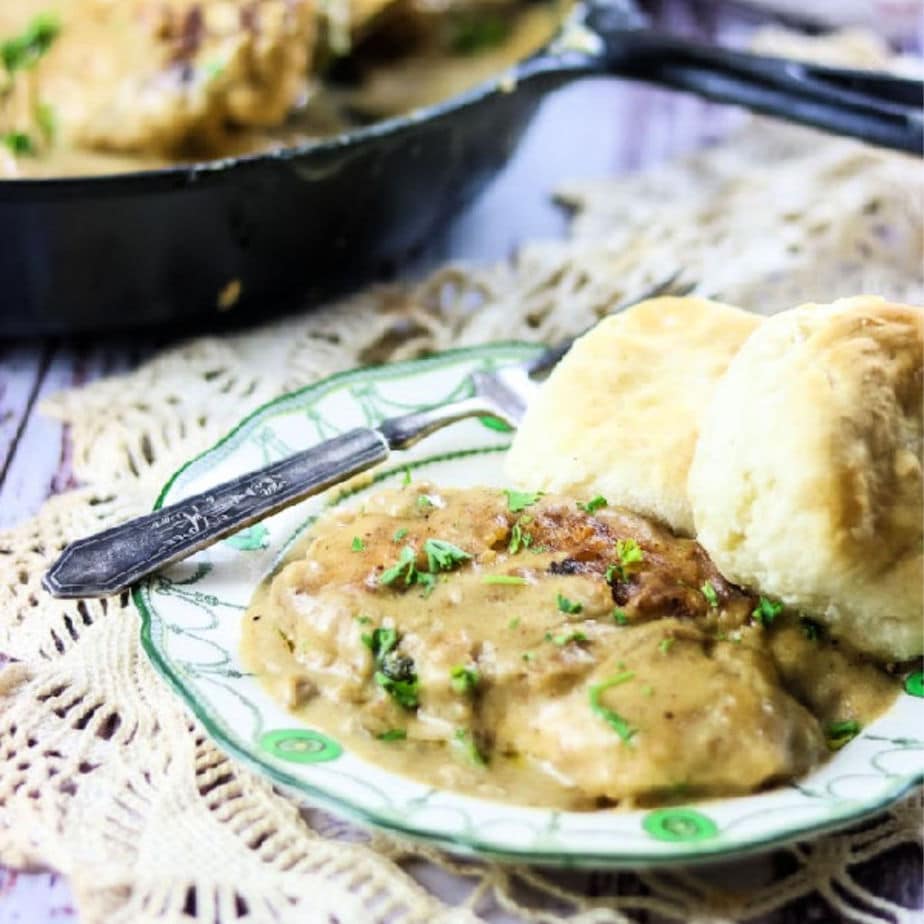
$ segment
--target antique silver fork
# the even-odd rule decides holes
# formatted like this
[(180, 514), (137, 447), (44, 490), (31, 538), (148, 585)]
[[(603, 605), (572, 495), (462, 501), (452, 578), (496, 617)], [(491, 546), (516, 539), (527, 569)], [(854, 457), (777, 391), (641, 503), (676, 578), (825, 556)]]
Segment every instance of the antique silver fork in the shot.
[[(430, 434), (460, 420), (476, 416), (493, 416), (515, 427), (520, 422), (537, 383), (562, 359), (574, 341), (573, 337), (530, 360), (488, 372), (478, 371), (471, 373), (472, 397), (385, 420), (376, 427), (356, 428), (268, 466), (223, 483), (177, 503), (71, 543), (43, 577), (43, 586), (52, 596), (64, 598), (95, 597), (119, 593), (147, 575), (192, 554), (245, 527), (385, 461), (392, 451), (409, 448)], [(656, 295), (688, 293), (693, 286), (679, 284), (677, 272), (639, 296), (618, 306), (613, 313)]]

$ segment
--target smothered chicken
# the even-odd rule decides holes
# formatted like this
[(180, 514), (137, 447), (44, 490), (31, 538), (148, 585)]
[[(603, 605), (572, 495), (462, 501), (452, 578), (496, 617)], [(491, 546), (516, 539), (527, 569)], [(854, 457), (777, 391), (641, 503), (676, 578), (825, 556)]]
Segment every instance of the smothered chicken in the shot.
[(339, 712), (337, 733), (362, 738), (407, 759), (404, 771), (446, 785), (523, 801), (587, 808), (600, 804), (657, 802), (675, 795), (744, 793), (803, 774), (829, 752), (829, 727), (845, 720), (865, 720), (893, 696), (895, 684), (883, 672), (829, 646), (829, 685), (848, 687), (860, 672), (869, 697), (851, 700), (851, 715), (843, 715), (837, 695), (818, 701), (800, 693), (799, 667), (824, 642), (801, 631), (797, 620), (771, 601), (753, 597), (723, 579), (699, 545), (594, 497), (580, 504), (571, 499), (482, 488), (455, 490), (420, 484), (378, 494), (359, 511), (333, 513), (314, 527), (309, 544), (257, 596), (245, 621), (245, 656), (257, 672), (291, 708), (309, 710), (312, 723), (326, 713)]

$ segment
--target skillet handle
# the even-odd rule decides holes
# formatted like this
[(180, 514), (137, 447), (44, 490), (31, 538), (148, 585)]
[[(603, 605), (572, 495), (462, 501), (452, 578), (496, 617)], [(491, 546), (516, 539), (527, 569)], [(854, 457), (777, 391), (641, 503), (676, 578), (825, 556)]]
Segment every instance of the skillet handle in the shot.
[(780, 58), (765, 57), (694, 42), (643, 29), (627, 29), (625, 20), (616, 7), (596, 2), (588, 9), (585, 23), (603, 42), (599, 66), (611, 74), (643, 80), (697, 93), (712, 100), (742, 105), (750, 109), (840, 134), (853, 136), (874, 144), (919, 155), (924, 154), (924, 82), (897, 77), (884, 73), (832, 68)]

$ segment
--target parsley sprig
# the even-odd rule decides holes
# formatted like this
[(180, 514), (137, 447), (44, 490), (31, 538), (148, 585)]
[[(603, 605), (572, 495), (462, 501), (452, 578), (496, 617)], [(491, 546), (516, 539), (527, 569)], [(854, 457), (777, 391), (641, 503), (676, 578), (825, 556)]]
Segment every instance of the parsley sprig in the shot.
[(400, 653), (397, 649), (400, 639), (396, 630), (389, 627), (378, 627), (371, 633), (361, 635), (362, 642), (371, 650), (375, 666), (374, 681), (403, 708), (410, 711), (415, 710), (419, 704), (419, 682), (413, 659)]
[(764, 596), (760, 596), (758, 605), (753, 611), (751, 615), (755, 622), (765, 627), (769, 627), (774, 621), (783, 611), (783, 604), (771, 600)]
[(523, 511), (525, 508), (534, 504), (542, 497), (542, 492), (524, 492), (508, 489), (504, 489), (505, 496), (506, 494), (508, 510), (515, 513)]
[(615, 546), (616, 555), (619, 561), (609, 565), (606, 570), (605, 579), (608, 583), (612, 583), (614, 578), (624, 582), (635, 566), (644, 560), (644, 552), (634, 538), (618, 539)]
[(556, 597), (558, 610), (563, 613), (571, 615), (578, 614), (583, 610), (583, 606), (580, 602), (571, 600), (559, 592)]
[(460, 665), (450, 669), (450, 684), (454, 692), (463, 695), (469, 695), (474, 693), (480, 681), (480, 677), (479, 672), (474, 668)]
[(608, 506), (608, 501), (603, 495), (597, 495), (586, 503), (577, 502), (577, 505), (579, 509), (591, 515), (595, 513), (599, 509)]
[(832, 750), (838, 750), (842, 748), (861, 731), (861, 726), (856, 720), (847, 720), (829, 723), (825, 729), (825, 734), (828, 748)]
[(624, 717), (603, 704), (601, 700), (602, 694), (609, 689), (632, 680), (636, 675), (631, 671), (625, 671), (590, 687), (588, 692), (591, 711), (609, 725), (617, 734), (624, 743), (629, 743), (637, 732)]

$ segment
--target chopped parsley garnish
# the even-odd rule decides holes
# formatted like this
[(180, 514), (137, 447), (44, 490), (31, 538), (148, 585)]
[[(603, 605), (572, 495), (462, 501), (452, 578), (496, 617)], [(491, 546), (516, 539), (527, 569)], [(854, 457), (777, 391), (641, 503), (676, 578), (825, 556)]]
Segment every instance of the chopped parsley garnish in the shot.
[(482, 753), (470, 732), (466, 729), (459, 729), (455, 731), (453, 738), (453, 744), (474, 764), (481, 766), (486, 766), (486, 758)]
[(571, 600), (559, 592), (557, 595), (557, 606), (559, 611), (566, 614), (579, 614), (583, 609), (583, 605), (579, 602)]
[(714, 608), (718, 608), (719, 602), (718, 596), (714, 586), (711, 582), (707, 580), (703, 584), (700, 589), (702, 594), (707, 601), (710, 607)]
[(828, 724), (825, 729), (825, 735), (829, 749), (834, 750), (838, 750), (843, 747), (860, 732), (861, 727), (857, 721), (853, 720), (843, 720), (845, 721), (833, 722)]
[(496, 585), (524, 585), (528, 584), (527, 578), (513, 575), (498, 575), (485, 575), (482, 579), (482, 583)]
[(360, 614), (355, 617), (356, 621), (361, 625), (367, 625), (371, 624), (372, 620), (369, 616)]
[(46, 13), (35, 17), (20, 35), (0, 42), (0, 58), (7, 72), (11, 73), (17, 70), (31, 67), (48, 51), (60, 32), (60, 24), (54, 16)]
[(396, 651), (399, 640), (397, 631), (393, 628), (381, 627), (376, 629), (370, 634), (362, 634), (362, 641), (371, 651), (376, 669), (374, 673), (374, 681), (403, 708), (409, 710), (416, 709), (419, 703), (419, 683), (413, 659)]
[(508, 629), (514, 630), (518, 628), (520, 624), (520, 619), (521, 618), (517, 617), (510, 620), (508, 624)]
[(365, 551), (366, 547), (364, 542), (362, 538), (358, 536), (352, 538), (351, 548), (353, 552), (361, 552)]
[(450, 29), (448, 40), (450, 51), (460, 55), (472, 55), (501, 44), (506, 40), (510, 32), (511, 25), (502, 15), (478, 10), (467, 11), (461, 10), (449, 19)]
[(597, 495), (585, 504), (580, 502), (577, 503), (578, 508), (589, 514), (593, 514), (599, 509), (608, 506), (608, 502), (606, 498), (601, 495)]
[[(410, 711), (416, 709), (419, 704), (419, 681), (416, 674), (411, 673), (410, 679), (395, 679), (383, 671), (377, 671), (374, 675), (375, 682), (380, 686), (403, 708)], [(413, 660), (406, 659), (413, 666)]]
[(476, 669), (463, 666), (455, 666), (450, 671), (450, 684), (454, 692), (461, 695), (474, 693), (480, 680), (479, 672)]
[(542, 492), (522, 492), (508, 489), (504, 491), (505, 496), (506, 494), (508, 510), (515, 513), (523, 511), (527, 507), (536, 503), (542, 495)]
[(523, 660), (528, 662), (534, 660), (535, 656), (535, 652), (524, 652), (521, 656)]
[(622, 609), (618, 608), (614, 608), (612, 615), (615, 622), (619, 625), (626, 625), (628, 622), (628, 617)]
[(528, 516), (521, 516), (514, 524), (511, 529), (508, 551), (511, 554), (516, 554), (522, 549), (526, 549), (531, 546), (533, 539), (532, 535), (522, 528), (532, 522), (532, 517)]
[(644, 558), (644, 552), (634, 538), (616, 540), (616, 553), (619, 560), (618, 563), (611, 563), (607, 568), (604, 576), (606, 583), (612, 583), (616, 578), (620, 581), (625, 581), (633, 565), (641, 562)]
[(592, 685), (589, 689), (589, 701), (592, 712), (606, 722), (618, 735), (622, 741), (628, 743), (638, 731), (632, 727), (627, 720), (613, 710), (605, 706), (601, 701), (602, 694), (609, 689), (632, 680), (635, 676), (634, 672), (628, 671), (619, 674), (598, 684)]
[(573, 642), (584, 642), (588, 640), (586, 634), (580, 631), (575, 631), (570, 633), (551, 636), (549, 638), (554, 644), (561, 647)]
[(398, 640), (397, 632), (394, 628), (381, 627), (375, 629), (371, 634), (362, 634), (361, 639), (363, 643), (371, 651), (373, 658), (377, 664), (392, 650), (396, 647)]
[(799, 621), (800, 627), (805, 637), (811, 641), (816, 641), (821, 638), (823, 631), (821, 625), (815, 621), (807, 617), (801, 617)]
[(13, 131), (0, 135), (0, 141), (14, 156), (32, 155), (36, 153), (35, 145), (30, 135), (24, 132), (18, 131)]
[(404, 729), (394, 728), (385, 731), (376, 735), (377, 739), (385, 742), (403, 740), (408, 736)]
[(416, 576), (416, 553), (412, 546), (406, 545), (399, 555), (398, 562), (383, 572), (378, 579), (380, 584), (390, 585), (403, 576), (405, 585), (409, 586), (415, 582)]
[(772, 601), (766, 597), (760, 596), (758, 606), (752, 611), (752, 617), (756, 622), (765, 627), (769, 627), (783, 610), (783, 604)]
[(638, 543), (634, 538), (616, 540), (616, 551), (620, 564), (624, 569), (628, 569), (633, 564), (641, 562), (644, 557), (644, 553)]
[(402, 527), (395, 531), (392, 538), (392, 542), (399, 542), (407, 536), (409, 531), (408, 529)]
[(673, 637), (665, 637), (659, 642), (658, 646), (658, 650), (663, 654), (667, 654), (673, 645), (675, 640)]
[(424, 509), (435, 507), (435, 504), (431, 497), (425, 494), (422, 494), (418, 496), (416, 503), (419, 508)]
[(57, 129), (57, 120), (54, 108), (49, 103), (39, 102), (35, 108), (35, 120), (46, 141), (49, 142), (54, 139)]
[(451, 570), (458, 564), (471, 559), (471, 555), (455, 545), (447, 541), (436, 539), (426, 539), (423, 548), (427, 557), (429, 570), (433, 573)]

